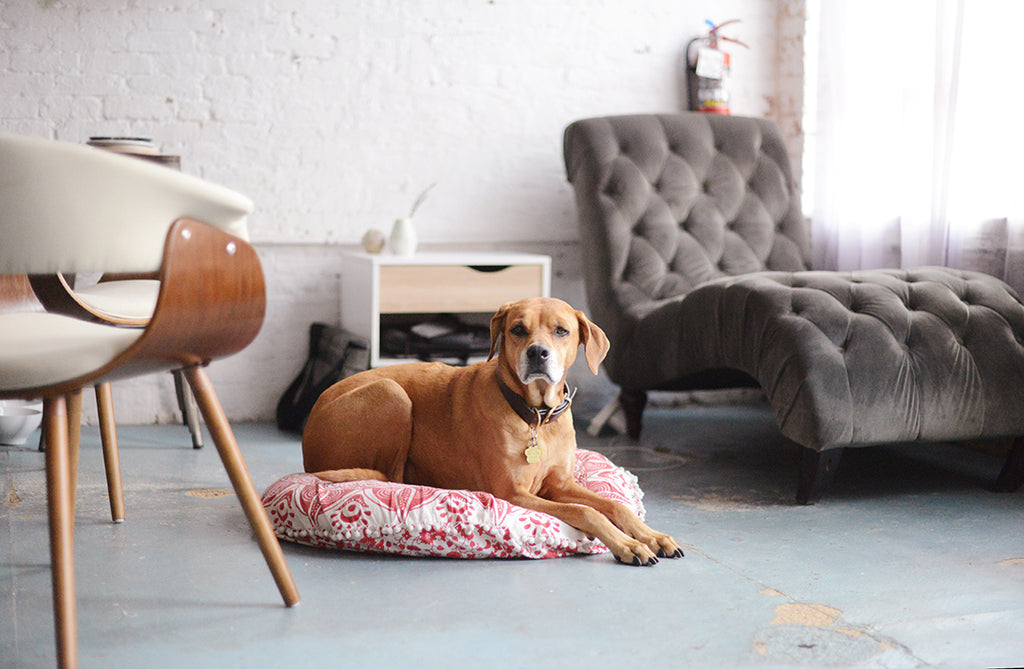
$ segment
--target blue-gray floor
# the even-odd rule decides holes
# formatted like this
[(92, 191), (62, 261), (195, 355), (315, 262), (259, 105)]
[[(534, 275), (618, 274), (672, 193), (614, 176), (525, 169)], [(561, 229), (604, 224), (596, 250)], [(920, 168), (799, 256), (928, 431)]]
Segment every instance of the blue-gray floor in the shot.
[[(96, 430), (84, 428), (75, 549), (82, 667), (295, 667), (325, 664), (342, 667), (776, 667), (780, 666), (947, 667), (1022, 666), (1024, 657), (1024, 494), (995, 494), (985, 490), (999, 472), (999, 459), (948, 447), (863, 449), (847, 453), (830, 492), (816, 507), (793, 504), (797, 451), (779, 438), (765, 406), (649, 410), (640, 449), (620, 437), (581, 438), (581, 445), (603, 452), (639, 476), (651, 526), (672, 533), (685, 547), (688, 556), (649, 568), (625, 567), (606, 555), (537, 561), (458, 561), (332, 552), (285, 544), (285, 553), (304, 600), (297, 609), (284, 609), (235, 498), (195, 492), (230, 487), (212, 445), (194, 452), (183, 427), (122, 427), (119, 433), (129, 521), (110, 524)], [(33, 668), (53, 665), (53, 636), (42, 455), (31, 448), (0, 447), (4, 507), (0, 510), (0, 666)], [(298, 441), (268, 425), (236, 425), (236, 433), (260, 491), (281, 475), (300, 469)]]

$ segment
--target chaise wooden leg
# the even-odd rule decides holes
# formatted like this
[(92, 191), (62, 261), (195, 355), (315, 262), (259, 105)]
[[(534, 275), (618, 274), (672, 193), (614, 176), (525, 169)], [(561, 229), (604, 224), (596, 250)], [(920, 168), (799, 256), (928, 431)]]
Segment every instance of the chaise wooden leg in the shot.
[(843, 450), (841, 448), (819, 451), (809, 448), (802, 448), (797, 497), (797, 503), (804, 505), (816, 504), (832, 480), (839, 463)]
[(119, 455), (111, 387), (110, 383), (102, 383), (95, 386), (95, 392), (106, 478), (112, 521), (120, 524), (125, 518), (125, 507), (119, 460)]
[(283, 552), (251, 478), (227, 419), (204, 369), (198, 365), (183, 369), (185, 376), (195, 395), (199, 407), (236, 493), (252, 528), (286, 606), (290, 607), (299, 603), (300, 597), (284, 558)]
[(62, 668), (72, 668), (77, 666), (77, 629), (73, 558), (74, 504), (73, 482), (75, 474), (69, 449), (68, 399), (63, 396), (44, 399), (45, 432), (46, 446), (45, 451), (53, 601), (57, 657), (57, 665)]
[(1024, 482), (1024, 437), (1016, 437), (995, 485), (995, 492), (1016, 492)]
[(644, 390), (636, 391), (630, 391), (622, 390), (620, 394), (620, 403), (624, 411), (626, 422), (627, 433), (629, 437), (635, 440), (639, 439), (642, 426), (642, 415), (647, 402), (647, 394)]

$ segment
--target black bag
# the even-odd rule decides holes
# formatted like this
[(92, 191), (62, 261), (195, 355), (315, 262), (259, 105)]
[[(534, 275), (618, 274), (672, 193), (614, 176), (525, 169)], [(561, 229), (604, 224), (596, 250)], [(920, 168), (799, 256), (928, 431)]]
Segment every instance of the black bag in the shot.
[(365, 340), (339, 327), (320, 323), (310, 325), (308, 358), (301, 372), (284, 393), (277, 406), (276, 419), (279, 429), (301, 434), (313, 406), (321, 394), (335, 382), (369, 368), (369, 348)]

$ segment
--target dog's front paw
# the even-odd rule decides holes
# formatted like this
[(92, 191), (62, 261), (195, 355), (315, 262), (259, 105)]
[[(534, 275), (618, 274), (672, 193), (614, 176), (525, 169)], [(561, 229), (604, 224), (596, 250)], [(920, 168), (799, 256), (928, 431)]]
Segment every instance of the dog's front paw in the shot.
[(634, 535), (617, 547), (609, 546), (619, 562), (634, 566), (651, 566), (658, 563), (658, 558), (680, 558), (685, 555), (677, 542), (669, 535), (652, 530), (645, 526), (640, 526)]
[(656, 531), (642, 524), (632, 532), (632, 537), (646, 545), (657, 557), (668, 558), (680, 558), (684, 555), (680, 546), (670, 535)]
[(656, 551), (657, 557), (670, 558), (672, 559), (684, 557), (682, 549), (672, 537), (666, 534), (655, 532), (652, 541), (647, 543)]
[(652, 550), (643, 543), (634, 540), (618, 549), (613, 550), (614, 557), (620, 563), (632, 566), (652, 566), (659, 563), (658, 558)]

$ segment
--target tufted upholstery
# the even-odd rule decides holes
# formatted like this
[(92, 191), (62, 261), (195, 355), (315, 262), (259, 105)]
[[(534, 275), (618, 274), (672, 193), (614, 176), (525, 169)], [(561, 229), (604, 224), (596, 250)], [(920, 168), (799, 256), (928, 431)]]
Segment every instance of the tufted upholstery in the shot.
[(844, 273), (808, 271), (809, 242), (780, 132), (770, 121), (689, 113), (601, 118), (576, 122), (565, 130), (565, 164), (576, 194), (588, 301), (594, 320), (608, 333), (613, 345), (605, 366), (611, 379), (628, 392), (757, 383), (766, 392), (784, 436), (818, 451), (853, 445), (1024, 435), (1024, 305), (1010, 287), (987, 275), (941, 268)]
[(810, 252), (807, 230), (793, 188), (788, 156), (781, 138), (769, 121), (703, 114), (595, 118), (575, 123), (566, 130), (564, 149), (568, 177), (576, 188), (588, 289), (594, 311), (603, 323), (642, 318), (660, 304), (683, 295), (710, 279), (768, 269), (792, 271), (808, 268)]

